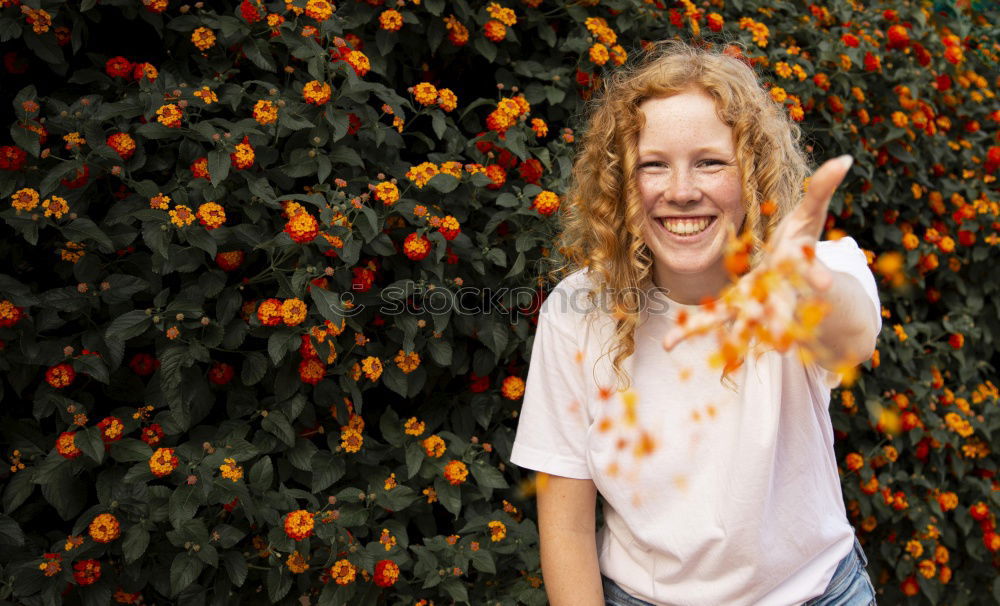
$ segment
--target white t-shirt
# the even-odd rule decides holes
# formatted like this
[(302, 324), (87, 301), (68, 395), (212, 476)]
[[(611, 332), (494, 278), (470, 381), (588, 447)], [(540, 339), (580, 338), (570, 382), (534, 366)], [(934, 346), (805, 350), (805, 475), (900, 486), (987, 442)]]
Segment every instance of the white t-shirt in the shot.
[[(804, 364), (794, 348), (782, 354), (771, 349), (758, 359), (748, 354), (742, 366), (729, 375), (737, 385), (736, 392), (720, 383), (721, 369), (712, 369), (706, 361), (717, 345), (713, 335), (689, 338), (667, 353), (661, 341), (680, 309), (695, 310), (698, 306), (678, 304), (655, 292), (637, 330), (635, 353), (625, 361), (636, 397), (634, 424), (629, 426), (623, 397), (616, 393), (610, 355), (601, 355), (614, 338), (612, 317), (603, 312), (588, 314), (588, 279), (583, 269), (566, 277), (553, 289), (541, 309), (511, 461), (518, 466), (564, 477), (593, 480), (604, 499), (605, 525), (597, 535), (600, 571), (632, 595), (655, 604), (685, 606), (793, 605), (823, 594), (838, 564), (853, 548), (854, 532), (847, 519), (833, 446), (834, 438), (828, 409), (831, 389), (839, 384), (840, 376), (814, 363)], [(864, 255), (851, 237), (817, 243), (816, 254), (830, 269), (857, 277), (881, 319), (877, 287)], [(643, 430), (655, 443), (650, 454), (636, 458), (634, 449)]]

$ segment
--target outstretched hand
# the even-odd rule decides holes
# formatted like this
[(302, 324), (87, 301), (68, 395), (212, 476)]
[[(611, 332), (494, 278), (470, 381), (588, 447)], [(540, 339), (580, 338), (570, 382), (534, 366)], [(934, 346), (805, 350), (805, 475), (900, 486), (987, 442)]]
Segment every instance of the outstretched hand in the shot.
[(854, 160), (846, 155), (825, 162), (812, 176), (806, 192), (797, 207), (782, 219), (765, 244), (760, 263), (729, 287), (720, 298), (723, 304), (708, 305), (678, 322), (665, 336), (663, 344), (668, 351), (684, 339), (730, 323), (743, 344), (755, 335), (776, 345), (782, 352), (793, 342), (808, 339), (825, 312), (822, 304), (808, 298), (810, 291), (821, 293), (830, 287), (833, 277), (829, 269), (813, 255), (826, 220), (828, 207), (833, 194), (845, 177)]

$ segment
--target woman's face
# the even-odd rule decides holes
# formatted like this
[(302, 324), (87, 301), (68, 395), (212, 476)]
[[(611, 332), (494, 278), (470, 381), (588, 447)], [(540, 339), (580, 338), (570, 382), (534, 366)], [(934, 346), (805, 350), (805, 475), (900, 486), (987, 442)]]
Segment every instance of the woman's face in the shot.
[(658, 287), (669, 289), (671, 298), (683, 303), (697, 303), (705, 296), (715, 296), (729, 280), (722, 261), (727, 241), (725, 225), (730, 224), (738, 234), (746, 215), (741, 198), (741, 176), (736, 161), (732, 129), (718, 118), (713, 98), (700, 89), (690, 89), (674, 96), (646, 100), (638, 107), (645, 116), (645, 124), (639, 134), (638, 149), (637, 184), (647, 221), (642, 235), (654, 258), (654, 281)]

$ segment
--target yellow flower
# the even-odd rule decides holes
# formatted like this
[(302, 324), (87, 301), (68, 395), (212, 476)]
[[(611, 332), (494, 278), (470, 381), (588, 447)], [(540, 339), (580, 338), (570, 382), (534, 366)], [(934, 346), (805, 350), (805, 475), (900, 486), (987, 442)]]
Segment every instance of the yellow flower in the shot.
[(254, 106), (253, 111), (254, 118), (260, 125), (268, 125), (277, 121), (278, 113), (278, 109), (276, 105), (270, 101), (266, 100), (258, 100)]
[(204, 86), (199, 90), (194, 92), (193, 95), (199, 98), (207, 105), (216, 102), (218, 102), (218, 98), (215, 92), (211, 90), (208, 86)]
[(347, 585), (354, 581), (356, 576), (356, 568), (347, 559), (340, 559), (330, 568), (330, 577), (339, 585)]
[(395, 473), (391, 473), (389, 477), (385, 479), (384, 486), (384, 490), (388, 491), (393, 489), (398, 485), (395, 477)]
[(438, 95), (437, 104), (444, 112), (450, 112), (457, 108), (458, 101), (457, 97), (453, 91), (447, 88), (438, 89)]
[(31, 188), (23, 188), (12, 194), (12, 207), (19, 211), (31, 211), (38, 205), (40, 197), (39, 192)]
[(199, 27), (192, 32), (191, 39), (195, 46), (201, 51), (205, 51), (214, 46), (216, 41), (216, 37), (214, 33), (211, 29), (204, 27)]
[(180, 126), (183, 113), (181, 109), (176, 104), (166, 104), (157, 109), (156, 112), (158, 122), (163, 125), (170, 128), (176, 128)]
[(54, 216), (56, 219), (60, 219), (69, 212), (68, 202), (64, 198), (54, 195), (52, 197), (45, 200), (41, 205), (45, 208), (44, 217)]
[(496, 542), (503, 540), (506, 536), (506, 526), (502, 521), (489, 521), (488, 525), (491, 535), (491, 541)]
[(427, 82), (422, 82), (413, 87), (413, 92), (415, 100), (422, 105), (429, 106), (437, 104), (438, 92), (435, 86)]
[(192, 224), (195, 220), (196, 216), (190, 207), (183, 205), (176, 205), (169, 213), (171, 219), (171, 223), (178, 227), (184, 227)]
[(376, 381), (382, 373), (383, 368), (380, 360), (376, 357), (372, 356), (368, 356), (362, 360), (361, 364), (362, 370), (367, 378), (368, 378), (372, 381)]
[(200, 205), (197, 212), (197, 216), (201, 224), (205, 226), (209, 230), (221, 227), (226, 222), (226, 216), (224, 208), (220, 205), (214, 202), (207, 202)]
[(597, 65), (604, 65), (610, 57), (609, 52), (606, 46), (600, 43), (596, 43), (590, 47), (588, 55), (591, 62)]
[(100, 543), (109, 543), (120, 537), (120, 524), (116, 517), (109, 513), (104, 513), (96, 516), (91, 523), (88, 530), (89, 534), (94, 541)]
[(908, 337), (907, 333), (901, 324), (896, 324), (892, 327), (896, 335), (900, 342), (904, 342)]
[(783, 103), (788, 97), (788, 96), (784, 88), (775, 86), (770, 89), (770, 93), (773, 100), (778, 103)]
[(389, 9), (382, 12), (379, 17), (379, 22), (381, 29), (394, 32), (400, 30), (403, 24), (403, 18), (401, 13), (393, 9)]
[(432, 435), (421, 442), (421, 444), (427, 455), (434, 458), (440, 458), (444, 453), (446, 449), (446, 445), (443, 439), (436, 435)]
[(363, 437), (361, 431), (350, 427), (344, 427), (341, 431), (341, 447), (345, 452), (352, 453), (358, 452), (361, 448), (363, 444)]
[(419, 367), (421, 360), (419, 354), (412, 352), (405, 353), (403, 350), (399, 350), (398, 354), (395, 356), (394, 360), (396, 364), (405, 374), (409, 374)]
[(305, 102), (314, 105), (321, 105), (330, 100), (332, 90), (330, 84), (314, 80), (305, 84), (302, 94)]
[(513, 10), (502, 6), (495, 2), (491, 2), (487, 7), (487, 11), (492, 18), (497, 20), (507, 26), (512, 26), (516, 24), (517, 20), (516, 16)]
[(907, 542), (905, 549), (913, 558), (918, 558), (924, 553), (924, 547), (918, 540), (912, 539)]
[(335, 10), (333, 6), (328, 0), (308, 0), (305, 10), (305, 15), (318, 21), (324, 21), (330, 18)]
[(285, 563), (289, 570), (294, 574), (300, 574), (308, 570), (310, 566), (302, 555), (297, 551), (293, 551), (287, 558)]
[(430, 162), (424, 162), (417, 166), (411, 167), (405, 176), (412, 181), (417, 187), (422, 189), (432, 177), (440, 173), (438, 166)]
[(425, 423), (417, 419), (417, 417), (412, 417), (406, 421), (404, 426), (406, 434), (415, 436), (419, 436), (425, 432)]
[(170, 197), (165, 195), (161, 192), (155, 196), (150, 199), (149, 204), (151, 209), (163, 210), (167, 210), (171, 201)]
[(286, 326), (295, 326), (301, 324), (306, 318), (308, 311), (308, 307), (301, 299), (294, 298), (284, 300), (281, 307), (282, 318)]
[(223, 463), (219, 468), (223, 478), (229, 479), (233, 482), (236, 482), (243, 477), (243, 468), (237, 465), (235, 459), (231, 458), (226, 458)]
[(775, 63), (774, 70), (777, 75), (783, 78), (789, 78), (792, 74), (792, 70), (790, 65), (787, 62), (782, 61)]
[(620, 65), (624, 64), (627, 59), (627, 53), (624, 48), (620, 45), (615, 45), (611, 46), (610, 51), (610, 57), (612, 62), (616, 65)]
[(380, 537), (379, 541), (384, 547), (385, 551), (390, 551), (393, 547), (397, 545), (397, 541), (396, 537), (392, 536), (390, 532), (387, 528), (383, 528)]

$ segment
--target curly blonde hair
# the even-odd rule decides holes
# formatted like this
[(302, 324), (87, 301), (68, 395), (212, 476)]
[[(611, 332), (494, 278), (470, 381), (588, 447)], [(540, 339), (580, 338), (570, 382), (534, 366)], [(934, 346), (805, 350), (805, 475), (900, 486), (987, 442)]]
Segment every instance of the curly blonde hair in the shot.
[[(804, 181), (810, 172), (807, 156), (800, 146), (801, 131), (760, 82), (753, 69), (742, 60), (742, 48), (730, 43), (726, 49), (698, 47), (674, 39), (653, 44), (634, 62), (609, 75), (586, 109), (586, 129), (575, 159), (563, 217), (562, 231), (556, 239), (563, 262), (549, 274), (554, 280), (586, 267), (593, 287), (587, 295), (593, 304), (599, 298), (614, 313), (616, 344), (603, 355), (614, 353), (613, 368), (621, 389), (627, 389), (632, 382), (622, 363), (635, 351), (635, 333), (645, 292), (652, 284), (653, 257), (641, 234), (645, 217), (636, 182), (639, 134), (646, 121), (639, 107), (646, 99), (666, 97), (694, 88), (707, 92), (715, 101), (719, 118), (733, 129), (736, 162), (742, 178), (742, 199), (746, 213), (743, 229), (751, 239), (750, 267), (758, 265), (768, 233), (800, 202)], [(772, 201), (777, 209), (768, 216), (761, 212), (762, 202)]]

